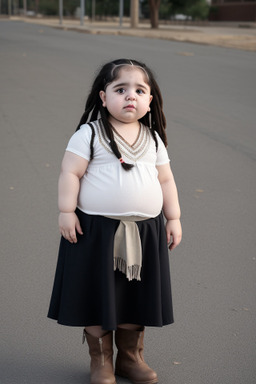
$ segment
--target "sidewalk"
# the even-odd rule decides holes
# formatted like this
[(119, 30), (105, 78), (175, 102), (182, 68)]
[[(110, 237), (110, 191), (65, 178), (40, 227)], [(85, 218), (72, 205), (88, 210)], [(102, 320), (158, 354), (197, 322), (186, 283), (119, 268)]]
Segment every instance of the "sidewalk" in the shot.
[(224, 26), (220, 24), (220, 26), (195, 26), (173, 25), (160, 25), (158, 30), (151, 29), (149, 24), (139, 24), (139, 28), (133, 29), (128, 23), (124, 23), (120, 28), (119, 22), (101, 22), (97, 21), (92, 23), (91, 21), (85, 21), (83, 26), (80, 25), (80, 20), (76, 20), (64, 19), (61, 26), (58, 18), (33, 18), (11, 17), (10, 20), (20, 20), (29, 23), (33, 23), (41, 25), (45, 25), (65, 30), (74, 30), (82, 33), (97, 34), (120, 35), (143, 37), (148, 38), (163, 39), (175, 41), (211, 45), (250, 51), (256, 51), (256, 23), (252, 23), (246, 27), (232, 26)]

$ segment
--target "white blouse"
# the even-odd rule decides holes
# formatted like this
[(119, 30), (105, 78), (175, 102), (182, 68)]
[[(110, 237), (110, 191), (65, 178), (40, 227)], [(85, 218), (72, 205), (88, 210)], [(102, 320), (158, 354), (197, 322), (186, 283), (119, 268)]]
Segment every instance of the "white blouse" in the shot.
[[(78, 208), (87, 214), (91, 214), (111, 216), (130, 216), (155, 217), (162, 211), (163, 199), (162, 190), (158, 178), (158, 173), (155, 165), (162, 165), (168, 163), (169, 159), (167, 151), (159, 135), (156, 133), (158, 144), (157, 152), (155, 142), (148, 128), (141, 124), (140, 131), (135, 143), (131, 145), (124, 140), (118, 133), (114, 131), (114, 137), (124, 161), (135, 166), (129, 171), (124, 170), (119, 161), (110, 148), (108, 139), (105, 134), (101, 119), (93, 122), (95, 130), (95, 136), (93, 145), (94, 151), (94, 159), (90, 161), (86, 172), (80, 181), (80, 190), (78, 198)], [(83, 124), (78, 131), (74, 133), (69, 142), (66, 150), (76, 154), (87, 160), (90, 160), (90, 146), (92, 131), (88, 124)]]

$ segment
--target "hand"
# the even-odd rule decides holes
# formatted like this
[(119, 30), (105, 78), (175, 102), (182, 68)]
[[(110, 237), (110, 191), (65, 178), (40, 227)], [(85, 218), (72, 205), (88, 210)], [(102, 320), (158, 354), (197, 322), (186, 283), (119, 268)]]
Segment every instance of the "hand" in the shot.
[(81, 236), (83, 233), (82, 228), (81, 228), (79, 220), (77, 216), (74, 212), (67, 213), (61, 212), (59, 215), (59, 227), (61, 235), (67, 240), (72, 243), (77, 243), (77, 241), (76, 230)]
[(169, 246), (169, 250), (171, 251), (172, 250), (180, 244), (182, 237), (182, 229), (181, 224), (179, 219), (175, 219), (173, 220), (167, 220), (166, 225), (167, 242)]

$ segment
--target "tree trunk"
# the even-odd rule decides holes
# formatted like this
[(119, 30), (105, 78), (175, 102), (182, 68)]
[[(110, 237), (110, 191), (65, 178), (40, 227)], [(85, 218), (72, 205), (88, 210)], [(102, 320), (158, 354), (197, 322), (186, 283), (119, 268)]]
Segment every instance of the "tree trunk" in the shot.
[(149, 0), (150, 14), (150, 16), (151, 28), (156, 29), (158, 28), (159, 24), (159, 9), (161, 0)]

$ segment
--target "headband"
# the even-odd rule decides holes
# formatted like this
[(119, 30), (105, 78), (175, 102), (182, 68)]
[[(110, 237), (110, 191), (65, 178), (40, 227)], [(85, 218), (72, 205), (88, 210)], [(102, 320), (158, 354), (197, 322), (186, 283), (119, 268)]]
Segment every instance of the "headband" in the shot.
[(142, 66), (134, 64), (130, 59), (129, 62), (129, 63), (118, 64), (114, 64), (114, 68), (113, 66), (111, 73), (111, 77), (112, 77), (114, 72), (116, 68), (121, 67), (129, 66), (138, 68), (142, 70), (146, 75), (149, 81), (149, 77), (147, 71)]
[[(124, 67), (126, 66), (131, 67), (135, 67), (142, 70), (145, 74), (149, 82), (149, 79), (150, 81), (149, 76), (146, 70), (146, 69), (139, 65), (134, 64), (130, 59), (129, 62), (130, 63), (114, 64), (114, 66), (111, 71), (111, 78), (113, 78), (114, 71), (119, 67)], [(110, 82), (105, 85), (104, 89), (106, 89), (106, 88), (110, 83)]]

